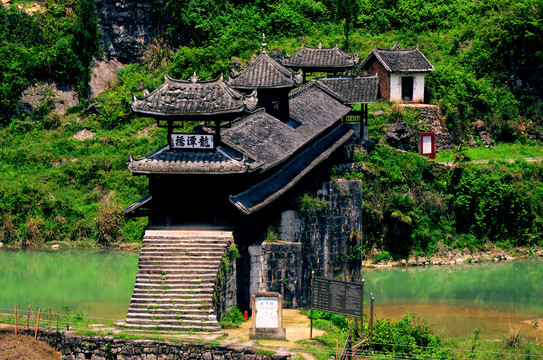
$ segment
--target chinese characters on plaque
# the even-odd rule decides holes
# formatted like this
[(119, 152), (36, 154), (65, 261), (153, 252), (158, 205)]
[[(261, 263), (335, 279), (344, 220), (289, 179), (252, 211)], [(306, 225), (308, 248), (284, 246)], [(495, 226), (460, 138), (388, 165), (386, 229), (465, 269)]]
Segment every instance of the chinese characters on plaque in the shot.
[(175, 149), (214, 149), (213, 135), (187, 134), (171, 134), (171, 147)]
[(252, 309), (253, 313), (252, 320), (252, 326), (249, 330), (249, 339), (271, 339), (282, 340), (286, 339), (286, 330), (283, 326), (282, 313), (282, 297), (279, 293), (273, 292), (257, 292), (252, 295)]

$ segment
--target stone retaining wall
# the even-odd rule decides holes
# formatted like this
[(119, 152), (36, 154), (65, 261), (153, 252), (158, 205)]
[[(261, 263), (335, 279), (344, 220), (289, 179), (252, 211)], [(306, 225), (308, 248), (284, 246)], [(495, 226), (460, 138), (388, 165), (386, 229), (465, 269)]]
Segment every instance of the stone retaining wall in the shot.
[(250, 259), (250, 294), (260, 291), (272, 291), (282, 294), (284, 308), (293, 308), (309, 305), (311, 271), (315, 270), (316, 276), (359, 282), (361, 261), (357, 246), (360, 242), (362, 227), (362, 182), (359, 180), (326, 182), (316, 196), (321, 202), (313, 209), (309, 209), (303, 214), (298, 211), (290, 210), (283, 212), (277, 230), (280, 241), (255, 243), (248, 248)]
[[(111, 336), (102, 337), (96, 336), (91, 337), (79, 336), (67, 331), (51, 331), (39, 329), (38, 339), (45, 342), (62, 353), (62, 360), (83, 360), (87, 359), (96, 360), (175, 360), (179, 359), (186, 360), (211, 360), (215, 359), (222, 360), (288, 360), (293, 354), (279, 353), (270, 355), (258, 354), (256, 350), (248, 348), (225, 345), (212, 346), (208, 345), (191, 343), (178, 343), (150, 340), (128, 340), (116, 339)], [(34, 337), (34, 330), (27, 329), (20, 332)]]

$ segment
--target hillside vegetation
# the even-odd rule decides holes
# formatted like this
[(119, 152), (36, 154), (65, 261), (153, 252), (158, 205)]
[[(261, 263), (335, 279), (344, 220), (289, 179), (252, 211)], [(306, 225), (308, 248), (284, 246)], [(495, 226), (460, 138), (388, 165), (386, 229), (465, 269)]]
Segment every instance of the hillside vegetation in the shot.
[[(260, 50), (264, 32), (270, 53), (294, 53), (302, 44), (332, 46), (336, 44), (363, 58), (375, 47), (389, 48), (397, 42), (404, 48), (418, 46), (437, 70), (427, 77), (427, 100), (442, 107), (446, 124), (459, 144), (471, 130), (471, 122), (483, 119), (494, 139), (539, 145), (543, 127), (543, 3), (535, 0), (448, 1), (394, 0), (356, 1), (334, 0), (269, 0), (216, 2), (205, 0), (154, 0), (153, 6), (160, 38), (149, 44), (139, 63), (129, 64), (120, 72), (116, 81), (89, 105), (85, 80), (89, 56), (97, 56), (92, 27), (82, 27), (80, 19), (93, 10), (82, 6), (87, 0), (46, 0), (39, 11), (29, 15), (16, 5), (0, 7), (0, 211), (1, 215), (0, 242), (19, 242), (24, 238), (33, 243), (61, 240), (67, 247), (140, 241), (144, 220), (124, 222), (118, 211), (147, 193), (147, 178), (131, 176), (125, 165), (128, 155), (141, 156), (153, 151), (165, 142), (164, 130), (155, 128), (151, 119), (135, 118), (130, 109), (131, 94), (141, 95), (143, 89), (153, 90), (161, 84), (165, 73), (175, 78), (186, 79), (195, 72), (204, 79), (228, 73), (234, 56), (244, 65)], [(439, 239), (455, 242), (460, 246), (488, 240), (514, 245), (532, 245), (541, 243), (541, 166), (531, 164), (495, 164), (485, 167), (468, 166), (451, 172), (436, 169), (416, 156), (390, 155), (380, 150), (359, 157), (375, 172), (344, 175), (364, 178), (368, 183), (365, 231), (368, 242), (400, 251), (406, 250), (389, 243), (408, 236), (407, 247), (429, 252)], [(81, 106), (70, 109), (66, 116), (49, 113), (55, 101), (47, 95), (38, 107), (30, 110), (20, 106), (22, 90), (45, 79), (75, 83), (80, 93)], [(399, 225), (393, 207), (402, 208), (412, 220), (408, 230)], [(73, 136), (84, 128), (95, 133), (93, 138), (78, 140)], [(507, 195), (511, 200), (511, 206), (501, 206)]]

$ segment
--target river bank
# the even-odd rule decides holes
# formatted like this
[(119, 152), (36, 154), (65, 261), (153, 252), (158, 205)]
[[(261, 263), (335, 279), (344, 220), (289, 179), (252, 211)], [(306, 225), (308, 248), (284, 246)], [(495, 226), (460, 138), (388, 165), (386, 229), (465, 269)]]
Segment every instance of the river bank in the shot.
[(478, 263), (523, 260), (534, 258), (543, 258), (543, 248), (526, 248), (520, 247), (503, 250), (490, 243), (484, 245), (482, 249), (472, 250), (466, 247), (462, 249), (454, 248), (438, 243), (438, 251), (429, 256), (412, 253), (407, 258), (395, 259), (386, 252), (380, 252), (374, 249), (363, 259), (363, 267), (372, 268), (387, 268), (411, 266), (452, 265), (471, 263), (475, 264)]

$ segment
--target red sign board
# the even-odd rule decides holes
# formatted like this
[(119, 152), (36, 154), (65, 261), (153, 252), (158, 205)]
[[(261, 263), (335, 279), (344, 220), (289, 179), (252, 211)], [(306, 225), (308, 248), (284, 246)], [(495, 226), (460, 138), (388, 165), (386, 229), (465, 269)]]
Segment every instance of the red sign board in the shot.
[(435, 133), (431, 132), (424, 132), (426, 133), (421, 133), (420, 142), (420, 154), (424, 156), (428, 156), (429, 158), (433, 159), (436, 157), (435, 150)]

